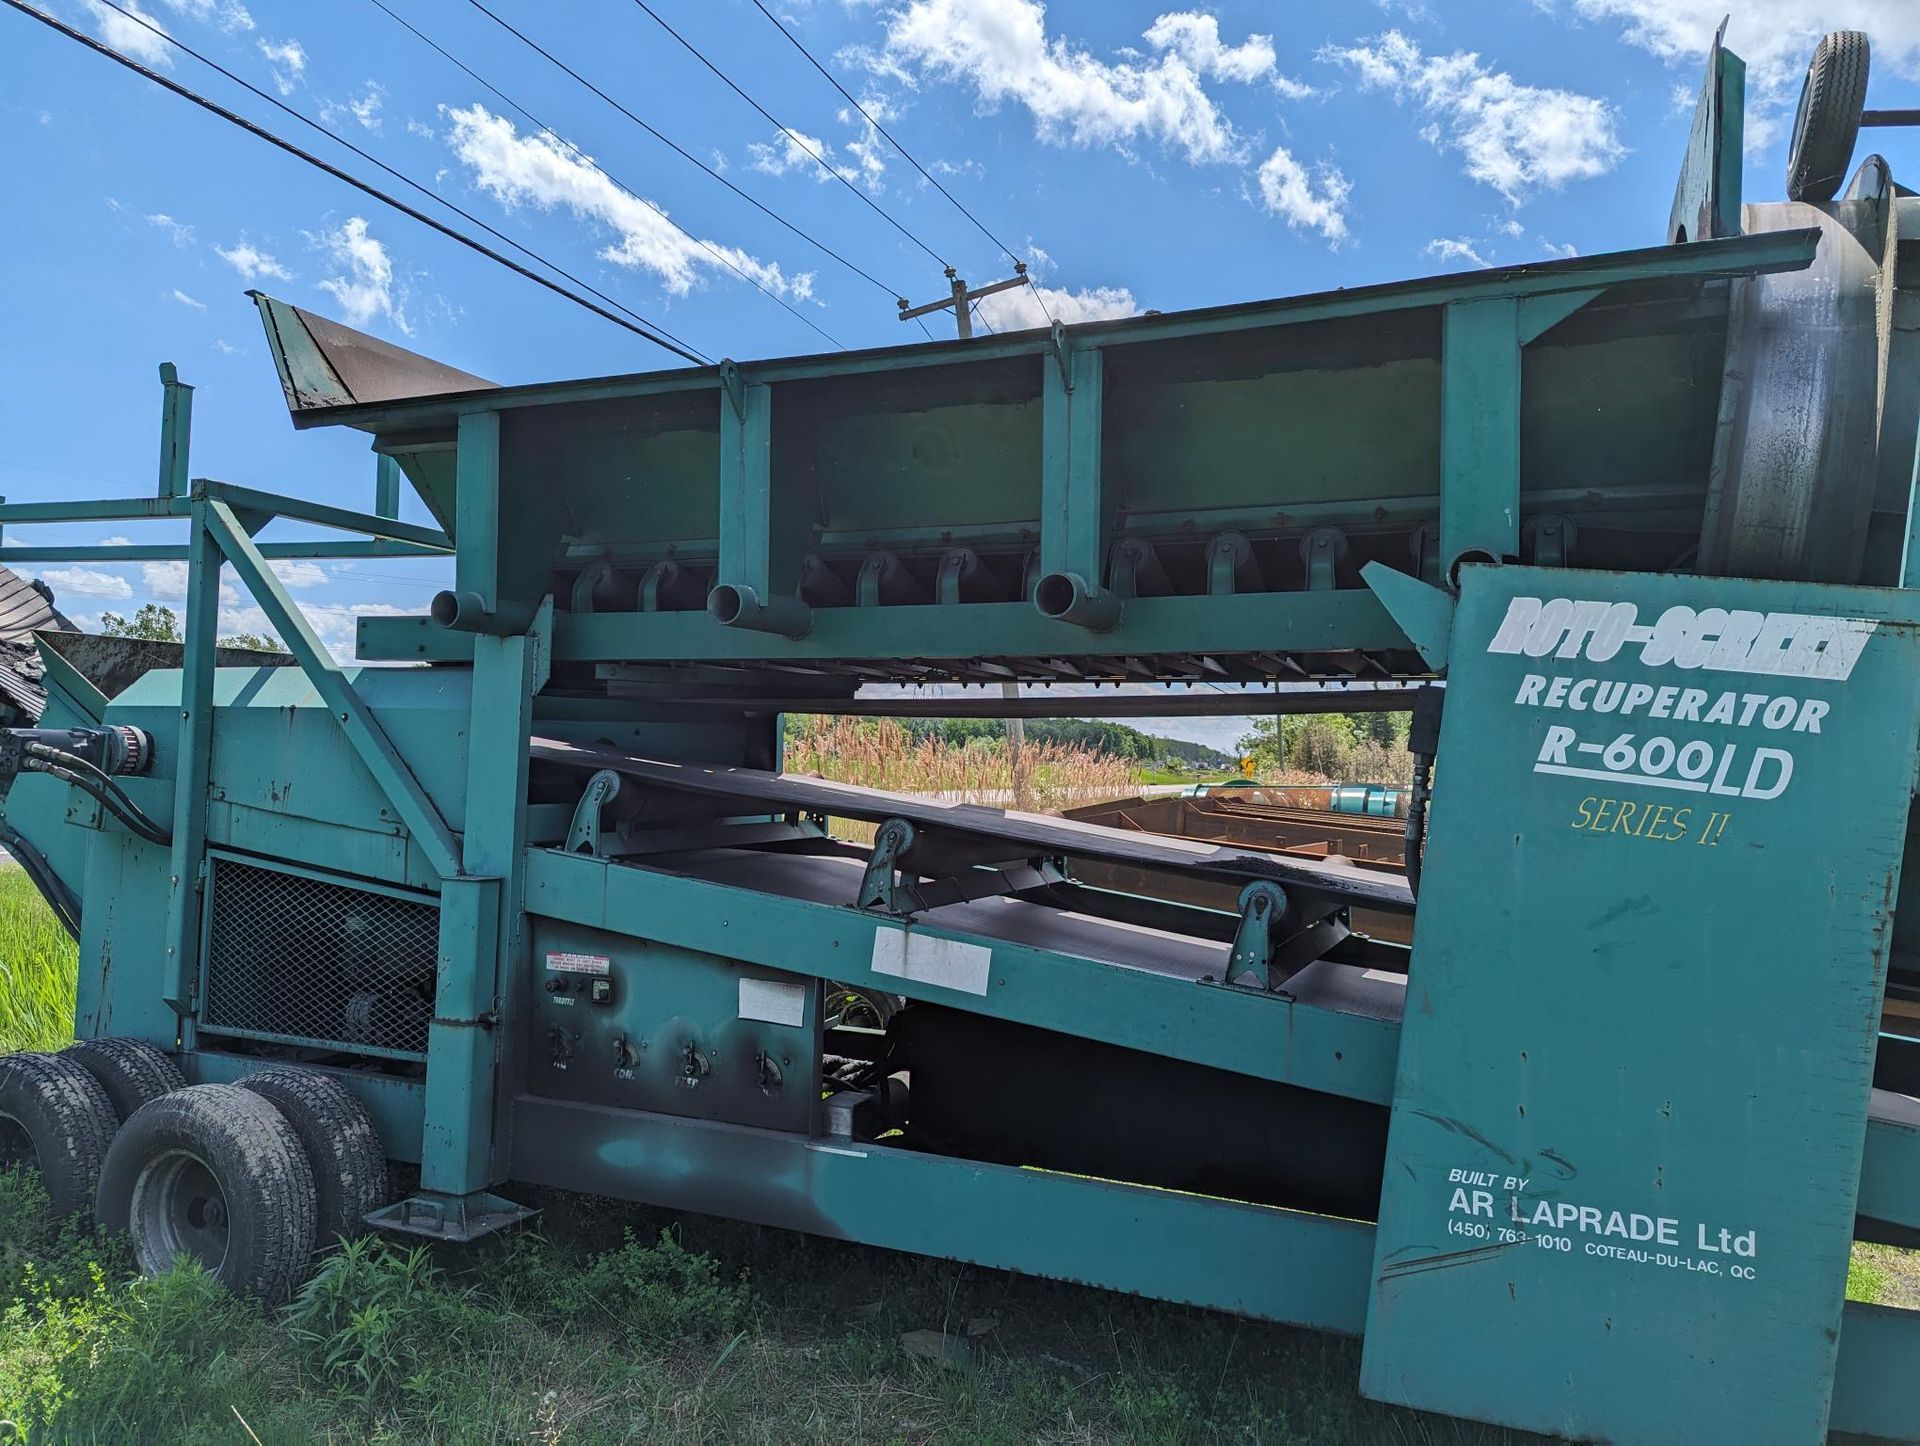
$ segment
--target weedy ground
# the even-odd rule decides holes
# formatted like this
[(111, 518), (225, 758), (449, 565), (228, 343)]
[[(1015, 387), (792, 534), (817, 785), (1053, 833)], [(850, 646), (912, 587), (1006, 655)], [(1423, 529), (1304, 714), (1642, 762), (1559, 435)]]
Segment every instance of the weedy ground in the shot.
[[(291, 1304), (277, 1311), (233, 1299), (193, 1265), (139, 1280), (122, 1243), (50, 1224), (36, 1177), (0, 1172), (0, 1441), (190, 1443), (423, 1442), (1251, 1442), (1335, 1446), (1493, 1446), (1539, 1438), (1371, 1404), (1357, 1397), (1359, 1343), (1105, 1292), (696, 1216), (675, 1216), (577, 1196), (532, 1197), (547, 1208), (532, 1228), (466, 1248), (414, 1249), (369, 1238), (331, 1254)], [(0, 1048), (52, 1047), (69, 1031), (74, 952), (15, 869), (0, 873)], [(1889, 1291), (1896, 1270), (1863, 1256), (1853, 1272), (1859, 1293)], [(908, 1348), (935, 1341), (935, 1359)]]

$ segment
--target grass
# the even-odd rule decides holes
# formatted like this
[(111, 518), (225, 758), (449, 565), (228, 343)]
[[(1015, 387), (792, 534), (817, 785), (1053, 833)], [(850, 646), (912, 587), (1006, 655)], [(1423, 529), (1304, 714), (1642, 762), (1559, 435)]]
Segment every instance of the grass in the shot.
[[(579, 1196), (514, 1193), (546, 1208), (536, 1227), (464, 1248), (408, 1248), (369, 1238), (333, 1255), (284, 1311), (232, 1299), (198, 1268), (184, 1264), (153, 1280), (136, 1279), (123, 1244), (51, 1226), (36, 1177), (0, 1172), (0, 1440), (278, 1443), (333, 1442), (1258, 1442), (1294, 1446), (1501, 1446), (1540, 1438), (1374, 1404), (1357, 1397), (1358, 1342), (1138, 1298), (698, 1216), (677, 1216)], [(0, 872), (0, 910), (10, 983), (0, 1047), (51, 1046), (69, 1030), (73, 948), (38, 912), (23, 876)], [(1849, 1278), (1850, 1295), (1891, 1300), (1920, 1257), (1863, 1246)], [(908, 1348), (933, 1332), (939, 1361)]]
[(0, 868), (0, 1049), (56, 1049), (71, 1039), (77, 960), (77, 949), (19, 867)]
[[(985, 740), (958, 746), (936, 736), (915, 738), (891, 718), (805, 717), (788, 737), (784, 765), (787, 772), (895, 791), (940, 793), (967, 802), (1004, 802), (1015, 786), (1009, 750), (1002, 744)], [(1138, 790), (1132, 764), (1089, 749), (1038, 740), (1023, 747), (1023, 765), (1029, 776), (1030, 808), (1047, 812), (1132, 795)]]

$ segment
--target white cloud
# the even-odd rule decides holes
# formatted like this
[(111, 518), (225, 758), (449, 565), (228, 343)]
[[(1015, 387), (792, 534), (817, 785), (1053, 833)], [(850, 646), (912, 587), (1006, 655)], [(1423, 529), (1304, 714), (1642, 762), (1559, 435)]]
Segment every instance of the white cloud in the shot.
[(54, 125), (55, 117), (51, 111), (43, 108), (38, 111), (36, 115), (37, 123), (44, 127), (50, 127)]
[(1273, 74), (1278, 63), (1271, 35), (1250, 34), (1239, 46), (1229, 46), (1222, 40), (1216, 16), (1189, 12), (1174, 12), (1159, 16), (1143, 35), (1152, 49), (1177, 56), (1201, 75), (1245, 83), (1255, 82)]
[(1425, 254), (1445, 262), (1466, 262), (1478, 268), (1489, 268), (1493, 263), (1483, 256), (1469, 238), (1437, 238), (1429, 241), (1424, 249)]
[(1202, 83), (1207, 76), (1242, 81), (1273, 74), (1271, 38), (1254, 36), (1233, 47), (1222, 42), (1213, 17), (1182, 12), (1160, 16), (1145, 34), (1157, 53), (1152, 59), (1102, 60), (1063, 37), (1047, 35), (1045, 6), (1038, 0), (913, 0), (888, 18), (884, 48), (878, 53), (854, 54), (877, 72), (912, 80), (914, 72), (972, 86), (980, 106), (989, 111), (1010, 100), (1028, 109), (1043, 142), (1126, 149), (1144, 140), (1175, 149), (1193, 163), (1238, 161), (1245, 145)]
[(1323, 164), (1312, 178), (1284, 147), (1277, 147), (1256, 172), (1262, 204), (1269, 212), (1284, 218), (1289, 227), (1316, 230), (1336, 246), (1349, 235), (1345, 209), (1352, 186), (1337, 168)]
[(777, 263), (765, 262), (737, 248), (696, 240), (674, 226), (662, 210), (619, 187), (588, 158), (549, 133), (519, 136), (512, 122), (477, 105), (443, 111), (454, 127), (448, 140), (457, 158), (468, 167), (476, 184), (507, 209), (530, 204), (544, 211), (562, 206), (579, 219), (609, 228), (617, 237), (598, 252), (601, 259), (625, 267), (654, 272), (672, 295), (687, 294), (704, 268), (731, 266), (775, 292), (801, 299), (811, 296), (813, 276), (810, 272), (787, 274)]
[[(188, 590), (189, 566), (185, 561), (151, 561), (140, 564), (142, 585), (145, 595), (159, 601), (168, 603), (186, 600)], [(233, 583), (227, 580), (223, 573), (219, 594), (223, 603), (237, 602), (239, 594)]]
[(1750, 0), (1732, 7), (1722, 0), (1568, 0), (1568, 8), (1581, 19), (1618, 22), (1624, 40), (1674, 65), (1685, 67), (1688, 77), (1685, 108), (1690, 113), (1705, 57), (1718, 23), (1732, 11), (1726, 43), (1748, 63), (1749, 143), (1757, 146), (1777, 137), (1795, 100), (1812, 50), (1824, 33), (1842, 27), (1861, 29), (1871, 36), (1875, 68), (1886, 65), (1910, 78), (1920, 78), (1920, 6), (1905, 0)]
[(404, 128), (407, 134), (418, 138), (432, 141), (438, 139), (438, 133), (429, 125), (415, 119), (410, 118), (405, 121)]
[(1050, 325), (1049, 316), (1066, 324), (1115, 319), (1138, 315), (1141, 309), (1129, 288), (1101, 287), (1074, 291), (1037, 284), (984, 297), (977, 305), (982, 316), (997, 331), (1043, 328)]
[(256, 22), (246, 7), (235, 0), (162, 0), (170, 10), (201, 22), (212, 22), (228, 32), (252, 31)]
[(350, 118), (367, 130), (377, 132), (382, 128), (381, 111), (386, 93), (385, 88), (376, 81), (368, 79), (359, 95), (342, 102), (324, 102), (321, 108), (321, 119), (329, 125), (335, 125)]
[(129, 599), (134, 595), (129, 580), (123, 576), (95, 569), (76, 567), (47, 569), (39, 575), (55, 591), (56, 596), (68, 594), (116, 600)]
[(296, 590), (322, 586), (330, 580), (327, 571), (317, 564), (309, 561), (286, 559), (272, 561), (269, 565), (283, 586)]
[(149, 224), (162, 231), (176, 247), (184, 247), (190, 244), (194, 237), (193, 228), (165, 213), (149, 213), (144, 218)]
[(215, 254), (234, 268), (246, 280), (250, 282), (262, 279), (292, 280), (295, 276), (272, 255), (261, 251), (249, 241), (243, 239), (230, 248), (215, 246)]
[[(300, 611), (328, 651), (339, 661), (353, 661), (355, 654), (357, 620), (365, 616), (406, 616), (410, 610), (380, 603), (330, 604), (299, 604)], [(218, 631), (224, 636), (246, 633), (274, 636), (276, 632), (263, 609), (229, 600), (219, 610)]]
[(348, 324), (363, 327), (384, 316), (404, 335), (412, 331), (401, 306), (395, 302), (393, 263), (384, 244), (370, 235), (367, 220), (355, 215), (333, 230), (310, 238), (327, 251), (331, 262), (343, 272), (323, 279), (318, 285), (336, 299)]
[(292, 38), (279, 42), (271, 42), (263, 38), (256, 43), (259, 52), (270, 66), (275, 86), (283, 96), (290, 95), (303, 76), (307, 62), (307, 55), (299, 41)]
[(212, 344), (214, 349), (223, 355), (232, 356), (241, 354), (240, 349), (224, 339), (216, 338)]
[(1546, 254), (1557, 259), (1569, 259), (1580, 254), (1577, 246), (1571, 243), (1556, 243), (1546, 238), (1541, 238), (1541, 244)]
[(1435, 121), (1423, 134), (1433, 143), (1450, 147), (1464, 156), (1466, 173), (1517, 204), (1534, 191), (1604, 174), (1625, 154), (1612, 108), (1603, 100), (1569, 91), (1523, 85), (1507, 73), (1493, 70), (1471, 51), (1432, 57), (1396, 29), (1365, 43), (1323, 50), (1321, 58), (1353, 69), (1363, 88), (1389, 91), (1397, 102), (1413, 98)]
[(170, 68), (172, 64), (172, 47), (166, 37), (168, 33), (157, 17), (142, 9), (137, 0), (121, 0), (118, 11), (96, 0), (86, 0), (86, 7), (95, 20), (100, 38), (106, 43), (134, 60), (155, 68)]
[(177, 302), (190, 308), (203, 311), (207, 309), (206, 304), (175, 287), (171, 292), (172, 298)]
[(797, 168), (822, 181), (831, 180), (831, 174), (821, 163), (831, 164), (830, 158), (831, 148), (822, 140), (795, 129), (784, 128), (776, 132), (771, 143), (752, 142), (748, 147), (754, 169), (770, 175), (781, 176)]

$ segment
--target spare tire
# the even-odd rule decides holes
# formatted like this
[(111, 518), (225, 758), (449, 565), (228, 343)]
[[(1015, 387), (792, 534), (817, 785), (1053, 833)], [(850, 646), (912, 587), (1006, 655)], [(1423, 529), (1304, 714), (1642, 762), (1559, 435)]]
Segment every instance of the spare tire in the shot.
[(1869, 37), (1858, 31), (1835, 31), (1824, 37), (1816, 48), (1803, 86), (1794, 123), (1787, 178), (1787, 195), (1792, 202), (1830, 202), (1838, 192), (1854, 150), (1865, 103), (1870, 65)]
[(56, 1215), (64, 1217), (86, 1210), (92, 1203), (105, 1156), (119, 1121), (110, 1100), (92, 1075), (75, 1060), (43, 1053), (23, 1053), (0, 1057), (0, 1165), (24, 1164), (38, 1169)]

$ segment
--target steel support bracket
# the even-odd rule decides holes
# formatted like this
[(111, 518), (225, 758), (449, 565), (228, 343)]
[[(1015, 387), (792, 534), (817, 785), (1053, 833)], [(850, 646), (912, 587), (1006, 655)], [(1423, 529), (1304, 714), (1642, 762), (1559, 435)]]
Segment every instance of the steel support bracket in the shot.
[(1239, 897), (1240, 916), (1227, 964), (1225, 983), (1236, 984), (1250, 973), (1261, 988), (1270, 990), (1275, 987), (1272, 965), (1277, 936), (1277, 926), (1288, 910), (1288, 896), (1277, 884), (1262, 880), (1248, 884)]
[(746, 414), (745, 382), (736, 363), (730, 358), (721, 360), (719, 367), (719, 377), (726, 395), (733, 408), (736, 418), (744, 422)]
[(1072, 343), (1064, 323), (1055, 319), (1049, 333), (1049, 347), (1060, 372), (1064, 390), (1071, 392), (1074, 388), (1071, 359)]
[(899, 871), (901, 857), (912, 845), (916, 835), (912, 825), (902, 819), (890, 819), (878, 828), (857, 898), (857, 908), (903, 917), (913, 912), (913, 907), (902, 907), (902, 903), (911, 903)]
[(587, 854), (596, 857), (608, 857), (603, 835), (605, 807), (620, 794), (621, 776), (611, 769), (602, 769), (591, 775), (575, 808), (565, 843), (566, 852)]

